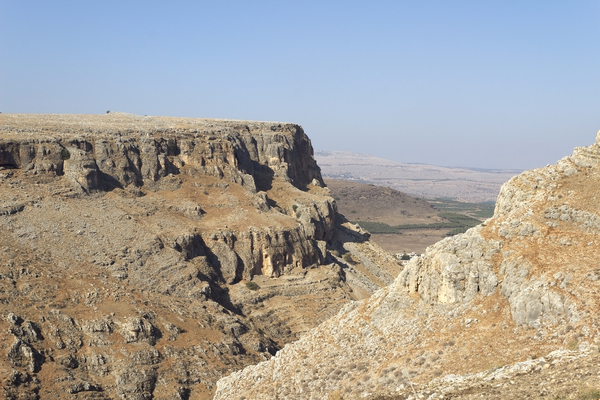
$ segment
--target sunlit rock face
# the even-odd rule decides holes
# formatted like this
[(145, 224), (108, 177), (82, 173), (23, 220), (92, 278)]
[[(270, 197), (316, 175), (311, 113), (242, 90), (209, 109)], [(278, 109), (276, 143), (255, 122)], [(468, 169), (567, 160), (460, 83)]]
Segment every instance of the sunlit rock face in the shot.
[(477, 372), (547, 354), (555, 350), (598, 343), (600, 336), (598, 315), (600, 280), (600, 267), (597, 256), (600, 252), (600, 161), (600, 147), (598, 143), (576, 150), (555, 165), (522, 173), (509, 181), (501, 189), (493, 217), (463, 234), (445, 239), (429, 247), (423, 256), (410, 261), (392, 285), (377, 292), (371, 298), (346, 306), (334, 317), (283, 349), (272, 359), (235, 373), (219, 381), (216, 399), (248, 398), (259, 399), (275, 398), (314, 399), (335, 396), (414, 395), (414, 384), (426, 385), (439, 377)]
[(400, 271), (393, 258), (368, 240), (365, 233), (339, 216), (314, 160), (310, 141), (298, 124), (157, 117), (112, 113), (104, 115), (26, 115), (0, 114), (0, 348), (0, 389), (6, 398), (140, 398), (211, 398), (219, 377), (271, 357), (279, 349), (329, 317), (353, 300), (366, 297), (392, 281)]

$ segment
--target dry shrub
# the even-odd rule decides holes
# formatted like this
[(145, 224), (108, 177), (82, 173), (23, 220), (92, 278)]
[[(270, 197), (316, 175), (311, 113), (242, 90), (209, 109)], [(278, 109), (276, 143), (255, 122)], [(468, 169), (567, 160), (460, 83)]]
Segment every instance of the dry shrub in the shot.
[(334, 391), (336, 392), (329, 393), (328, 396), (328, 400), (343, 400), (344, 398), (341, 391)]
[(579, 390), (577, 398), (579, 400), (596, 400), (600, 399), (600, 390), (593, 388), (588, 387), (584, 387), (580, 389)]

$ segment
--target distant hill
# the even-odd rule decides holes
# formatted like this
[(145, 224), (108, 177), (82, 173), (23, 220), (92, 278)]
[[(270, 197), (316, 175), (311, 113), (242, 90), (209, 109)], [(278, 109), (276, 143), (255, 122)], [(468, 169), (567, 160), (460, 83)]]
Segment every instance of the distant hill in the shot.
[(337, 151), (315, 151), (315, 157), (324, 178), (348, 180), (390, 187), (411, 195), (432, 199), (445, 198), (467, 202), (495, 202), (501, 185), (522, 171), (518, 170), (482, 169), (455, 167), (442, 167), (423, 164), (415, 164), (401, 163), (365, 154)]
[[(450, 234), (463, 232), (470, 227), (479, 223), (482, 218), (491, 216), (492, 206), (484, 204), (461, 203), (445, 200), (438, 200), (433, 204), (421, 198), (414, 197), (388, 187), (351, 181), (324, 179), (336, 202), (338, 211), (351, 221), (357, 223), (372, 234), (371, 238), (387, 251), (394, 253), (412, 252), (423, 253), (426, 247), (431, 245)], [(488, 212), (489, 215), (481, 216), (482, 212)]]
[(417, 223), (426, 223), (441, 220), (436, 215), (440, 212), (425, 200), (411, 196), (391, 188), (358, 182), (330, 179), (324, 179), (338, 205), (338, 211), (344, 215), (350, 220), (379, 222), (394, 225)]

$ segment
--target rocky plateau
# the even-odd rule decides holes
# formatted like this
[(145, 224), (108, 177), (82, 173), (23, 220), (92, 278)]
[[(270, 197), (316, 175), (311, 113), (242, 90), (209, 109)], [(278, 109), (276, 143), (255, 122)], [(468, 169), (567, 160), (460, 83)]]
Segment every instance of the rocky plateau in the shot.
[[(390, 289), (379, 290), (393, 283), (401, 268), (394, 258), (368, 239), (369, 235), (339, 215), (315, 161), (310, 141), (298, 124), (138, 116), (112, 112), (105, 115), (42, 115), (0, 114), (0, 392), (7, 399), (65, 398), (74, 399), (212, 399), (218, 378), (281, 354), (269, 364), (259, 364), (259, 369), (289, 357), (291, 348), (302, 348), (304, 342), (279, 350), (330, 317), (335, 318), (317, 330), (322, 331), (391, 293), (397, 293), (404, 315), (417, 305), (427, 311), (437, 290), (433, 280), (422, 302), (417, 302), (413, 281), (430, 266), (423, 260), (413, 264)], [(562, 296), (551, 303), (551, 311), (531, 320), (526, 309), (518, 321), (535, 326), (548, 337), (547, 320), (573, 319), (576, 332), (582, 332), (577, 322), (586, 321), (586, 306)], [(251, 386), (246, 381), (235, 389), (230, 382), (248, 375), (248, 370), (222, 383), (218, 398), (247, 398), (271, 396), (267, 385)], [(547, 221), (576, 228), (579, 218), (589, 218), (583, 211), (557, 205), (558, 218)], [(485, 230), (472, 232), (492, 258), (507, 251)], [(530, 225), (523, 215), (520, 227), (490, 223), (508, 237)], [(558, 285), (570, 283), (569, 290), (580, 288), (573, 278), (576, 271), (566, 270)], [(318, 373), (311, 385), (320, 385), (314, 396), (331, 388)], [(583, 239), (578, 234), (568, 245), (578, 247)], [(526, 268), (517, 260), (504, 270)], [(508, 295), (525, 302), (514, 291), (515, 280)], [(475, 268), (490, 272), (493, 268), (490, 263)], [(532, 231), (527, 240), (545, 233)], [(348, 327), (348, 339), (354, 334), (354, 325)], [(377, 293), (371, 301), (354, 303)], [(565, 223), (561, 218), (565, 212), (572, 218)], [(486, 291), (494, 288), (490, 277)], [(588, 323), (588, 335), (596, 332)], [(506, 259), (519, 260), (516, 253)], [(273, 384), (267, 376), (262, 383)]]

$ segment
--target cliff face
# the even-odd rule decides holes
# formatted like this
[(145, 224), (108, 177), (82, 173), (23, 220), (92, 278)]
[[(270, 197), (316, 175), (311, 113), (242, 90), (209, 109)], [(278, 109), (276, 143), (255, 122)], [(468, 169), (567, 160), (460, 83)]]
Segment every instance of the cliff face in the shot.
[[(493, 218), (461, 235), (445, 239), (428, 248), (424, 256), (411, 260), (392, 285), (377, 292), (370, 299), (348, 305), (335, 316), (281, 351), (272, 359), (235, 373), (219, 381), (216, 399), (267, 398), (311, 399), (344, 395), (369, 397), (375, 395), (415, 396), (415, 386), (422, 396), (437, 398), (453, 391), (452, 383), (468, 381), (453, 375), (482, 372), (479, 380), (504, 365), (538, 358), (557, 350), (584, 350), (600, 342), (600, 322), (598, 318), (600, 274), (597, 258), (600, 248), (600, 211), (596, 190), (600, 182), (600, 143), (594, 145), (576, 149), (572, 155), (561, 160), (555, 165), (526, 172), (513, 178), (502, 187)], [(539, 372), (547, 362), (542, 359), (512, 368)], [(493, 374), (500, 380), (515, 374)], [(553, 353), (548, 360), (556, 359), (558, 353)], [(588, 357), (586, 352), (576, 357)]]
[(89, 116), (0, 114), (0, 315), (0, 384), (6, 397), (56, 398), (78, 394), (98, 398), (210, 398), (216, 380), (226, 373), (268, 358), (284, 345), (333, 314), (352, 299), (363, 297), (391, 282), (400, 270), (391, 258), (339, 215), (313, 158), (310, 142), (300, 126), (292, 124), (137, 116), (122, 114)]
[[(145, 117), (118, 113), (109, 115), (89, 115), (85, 116), (59, 115), (32, 117), (28, 115), (3, 115), (2, 122), (3, 143), (0, 149), (0, 166), (43, 172), (69, 173), (81, 179), (89, 177), (91, 186), (85, 190), (148, 184), (171, 173), (176, 174), (185, 164), (187, 173), (210, 175), (247, 186), (251, 190), (255, 190), (257, 175), (262, 174), (281, 177), (299, 188), (305, 188), (314, 179), (322, 184), (320, 171), (315, 162), (310, 141), (299, 125), (261, 122)], [(65, 150), (74, 154), (72, 158), (66, 155)]]
[[(72, 183), (75, 190), (84, 193), (106, 192), (115, 189), (142, 188), (156, 192), (170, 189), (171, 177), (184, 174), (194, 178), (213, 177), (226, 182), (239, 184), (250, 193), (261, 191), (255, 200), (267, 212), (270, 208), (268, 198), (263, 190), (270, 190), (276, 178), (289, 182), (297, 189), (306, 190), (309, 185), (323, 186), (320, 172), (312, 156), (310, 141), (299, 126), (291, 124), (272, 124), (161, 119), (123, 115), (74, 117), (70, 116), (55, 116), (42, 118), (35, 124), (22, 123), (30, 116), (3, 116), (2, 136), (4, 140), (0, 144), (0, 167), (30, 171), (33, 175), (48, 174), (65, 177)], [(196, 245), (195, 249), (181, 249), (194, 256), (203, 255), (208, 250), (220, 261), (218, 274), (229, 284), (257, 274), (278, 275), (291, 266), (306, 267), (323, 261), (323, 256), (315, 244), (317, 240), (326, 241), (332, 238), (335, 215), (333, 200), (328, 197), (303, 195), (297, 197), (309, 197), (309, 207), (302, 207), (300, 212), (305, 211), (304, 223), (290, 230), (269, 232), (265, 231), (188, 233), (183, 246)], [(202, 205), (187, 201), (177, 206), (180, 212), (197, 220), (203, 217)]]

